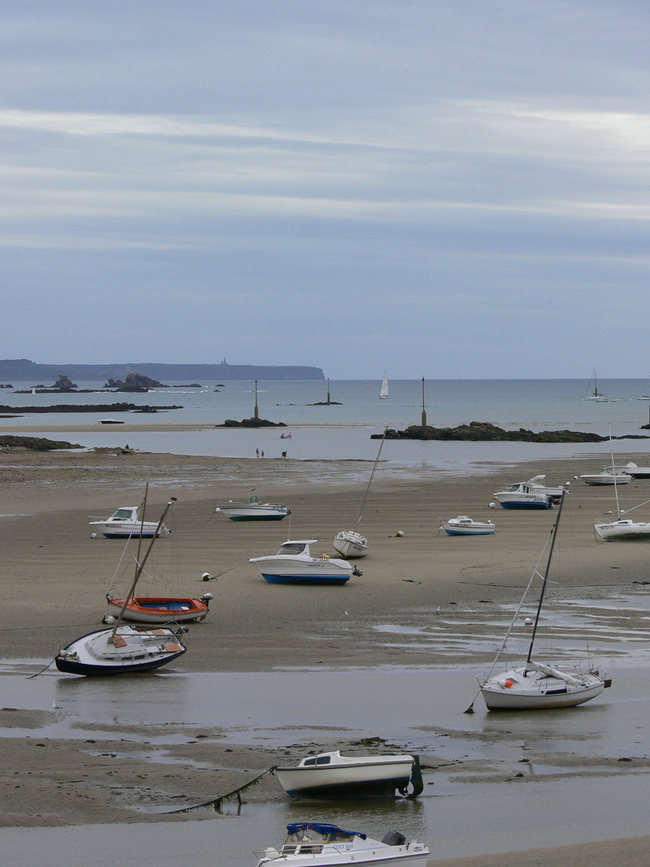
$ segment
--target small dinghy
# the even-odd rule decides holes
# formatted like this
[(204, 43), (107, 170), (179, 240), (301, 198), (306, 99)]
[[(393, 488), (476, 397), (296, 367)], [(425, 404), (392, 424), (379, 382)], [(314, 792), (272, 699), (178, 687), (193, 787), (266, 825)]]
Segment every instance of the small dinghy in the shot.
[(207, 617), (210, 600), (214, 597), (211, 593), (207, 593), (199, 598), (165, 597), (144, 597), (138, 596), (127, 601), (125, 606), (125, 598), (107, 597), (107, 608), (104, 622), (111, 622), (105, 618), (112, 617), (118, 617), (123, 608), (122, 620), (145, 624), (149, 623), (190, 622), (201, 622)]
[(375, 840), (360, 832), (345, 830), (335, 825), (315, 822), (300, 822), (287, 825), (287, 836), (280, 851), (272, 847), (254, 852), (258, 857), (257, 867), (263, 867), (268, 864), (282, 864), (288, 867), (338, 867), (342, 865), (378, 865), (385, 864), (391, 867), (425, 867), (430, 852), (427, 846), (413, 841), (407, 842), (406, 837), (397, 831), (389, 831), (381, 841)]
[(448, 535), (489, 535), (494, 533), (495, 527), (492, 521), (482, 522), (473, 520), (467, 516), (458, 516), (455, 518), (451, 518), (446, 520), (442, 520), (441, 526)]

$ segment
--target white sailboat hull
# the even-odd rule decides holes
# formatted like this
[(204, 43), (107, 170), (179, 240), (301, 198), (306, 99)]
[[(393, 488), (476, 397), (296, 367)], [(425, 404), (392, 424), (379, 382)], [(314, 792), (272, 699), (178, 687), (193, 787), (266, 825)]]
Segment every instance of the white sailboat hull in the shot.
[(442, 527), (448, 535), (490, 535), (494, 533), (495, 527), (491, 521), (485, 522), (474, 521), (470, 518), (466, 516), (459, 516), (440, 523)]
[(626, 473), (616, 474), (605, 472), (594, 474), (584, 474), (580, 476), (580, 479), (584, 481), (587, 485), (594, 486), (615, 485), (628, 484), (632, 479), (632, 477)]
[(360, 558), (366, 556), (369, 546), (368, 539), (355, 531), (351, 531), (341, 530), (334, 537), (333, 546), (337, 552), (347, 559)]
[(125, 624), (116, 630), (115, 639), (111, 639), (113, 629), (107, 628), (86, 634), (59, 651), (55, 659), (57, 669), (66, 673), (101, 676), (151, 670), (167, 664), (184, 653), (187, 649), (172, 629), (165, 627), (142, 629)]
[(630, 540), (645, 540), (650, 539), (650, 522), (637, 522), (627, 519), (622, 519), (614, 522), (595, 522), (594, 527), (595, 535), (605, 541)]
[(397, 755), (359, 758), (356, 762), (353, 758), (344, 759), (341, 763), (325, 765), (300, 766), (291, 768), (277, 768), (275, 772), (281, 785), (289, 795), (295, 798), (308, 797), (350, 797), (355, 796), (394, 797), (396, 790), (406, 790), (411, 778), (414, 760), (412, 755)]
[(608, 684), (603, 675), (597, 671), (582, 672), (577, 668), (569, 666), (551, 666), (538, 664), (532, 669), (526, 670), (525, 666), (511, 669), (488, 679), (481, 686), (481, 691), (488, 710), (535, 710), (573, 707), (587, 702), (601, 694)]

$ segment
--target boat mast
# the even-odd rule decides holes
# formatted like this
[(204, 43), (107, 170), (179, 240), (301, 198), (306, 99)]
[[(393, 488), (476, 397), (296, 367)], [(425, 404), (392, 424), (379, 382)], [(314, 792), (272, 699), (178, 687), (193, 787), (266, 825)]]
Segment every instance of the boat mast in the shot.
[(145, 565), (153, 546), (156, 541), (166, 515), (176, 498), (172, 498), (167, 504), (159, 520), (150, 544), (145, 554), (141, 563), (137, 565), (135, 576), (130, 588), (126, 596), (115, 625), (108, 640), (109, 643), (112, 642), (121, 623), (123, 616), (128, 604), (134, 596), (136, 585), (144, 569)]
[(611, 430), (611, 425), (608, 425), (609, 438), (610, 442), (610, 450), (612, 466), (612, 472), (614, 479), (614, 485), (615, 495), (617, 514), (617, 519), (620, 520), (621, 516), (618, 493), (617, 484), (617, 476), (614, 461), (613, 445), (612, 441)]
[(561, 495), (556, 522), (554, 524), (548, 558), (544, 575), (536, 614), (528, 653), (524, 670), (526, 672), (532, 669), (531, 660), (533, 648), (540, 615), (544, 597), (549, 571), (563, 505), (566, 494), (566, 490), (564, 490)]
[(376, 458), (373, 467), (359, 511), (359, 516), (354, 530), (357, 531), (363, 514), (363, 510), (376, 469), (379, 461), (381, 452), (386, 438), (386, 433), (388, 428), (385, 428), (384, 432)]

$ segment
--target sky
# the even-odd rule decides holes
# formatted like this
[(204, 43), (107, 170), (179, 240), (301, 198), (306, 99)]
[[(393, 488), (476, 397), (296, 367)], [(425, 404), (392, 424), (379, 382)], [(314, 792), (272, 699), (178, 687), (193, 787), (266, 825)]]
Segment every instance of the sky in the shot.
[(588, 378), (595, 366), (601, 379), (649, 375), (650, 5), (644, 0), (127, 0), (2, 0), (0, 13), (0, 358), (27, 358), (40, 363), (158, 362), (316, 365), (333, 379), (388, 378)]

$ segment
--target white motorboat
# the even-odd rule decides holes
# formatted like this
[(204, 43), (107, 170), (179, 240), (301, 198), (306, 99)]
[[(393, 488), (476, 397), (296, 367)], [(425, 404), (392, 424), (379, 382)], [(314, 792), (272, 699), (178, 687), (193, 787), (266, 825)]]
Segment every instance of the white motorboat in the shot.
[(639, 466), (631, 461), (624, 465), (614, 465), (612, 469), (615, 473), (619, 474), (623, 473), (628, 475), (635, 479), (650, 479), (650, 467), (646, 466)]
[(311, 557), (310, 546), (318, 541), (310, 538), (310, 540), (290, 540), (282, 544), (277, 554), (253, 558), (248, 561), (255, 564), (264, 578), (269, 583), (318, 585), (345, 584), (352, 575), (362, 574), (347, 561), (323, 555), (319, 557)]
[(280, 850), (270, 847), (255, 852), (258, 857), (257, 867), (270, 864), (291, 867), (340, 867), (344, 865), (389, 865), (393, 867), (425, 867), (430, 852), (427, 846), (413, 841), (407, 842), (405, 836), (396, 831), (389, 831), (381, 841), (375, 840), (362, 833), (343, 829), (335, 825), (315, 822), (301, 822), (287, 824), (287, 836)]
[[(486, 677), (479, 679), (479, 686), (488, 710), (517, 710), (573, 707), (595, 698), (611, 683), (603, 671), (588, 665), (586, 669), (574, 664), (552, 664), (533, 661), (533, 651), (556, 537), (565, 497), (563, 494), (556, 521), (547, 542), (550, 547), (544, 575), (540, 573), (536, 567), (490, 671)], [(522, 666), (510, 668), (498, 674), (493, 674), (500, 655), (504, 649), (512, 628), (535, 577), (541, 577), (542, 584), (526, 661)]]
[(508, 490), (494, 492), (493, 499), (499, 502), (504, 509), (549, 509), (552, 504), (551, 499), (547, 493), (538, 485), (534, 485), (529, 482), (514, 483)]
[(215, 512), (221, 513), (230, 520), (235, 521), (274, 521), (281, 520), (291, 513), (287, 506), (283, 504), (261, 503), (257, 496), (252, 495), (247, 504), (237, 503), (230, 501), (225, 504), (218, 504), (215, 509)]
[(151, 629), (143, 629), (130, 625), (122, 625), (115, 629), (107, 628), (91, 632), (77, 639), (60, 650), (55, 658), (56, 668), (62, 672), (89, 676), (96, 675), (114, 675), (152, 670), (169, 663), (180, 656), (187, 650), (179, 636), (184, 627), (175, 630), (168, 627), (159, 627)]
[[(598, 391), (597, 375), (595, 369), (594, 370), (588, 388), (588, 392), (584, 397), (584, 400), (599, 402), (607, 402), (608, 400), (607, 396), (603, 393)], [(594, 385), (593, 392), (589, 392), (592, 381)]]
[[(394, 798), (397, 794), (414, 798), (422, 792), (423, 786), (418, 756), (406, 754), (367, 756), (342, 756), (339, 750), (303, 758), (297, 766), (275, 768), (275, 773), (284, 790), (293, 798)], [(409, 784), (413, 787), (409, 794)]]
[(486, 522), (475, 521), (469, 517), (460, 515), (455, 518), (451, 518), (446, 520), (442, 520), (441, 526), (448, 535), (490, 535), (494, 533), (495, 529), (494, 523), (489, 520)]
[[(118, 508), (109, 518), (101, 520), (94, 520), (89, 522), (89, 526), (95, 528), (107, 538), (121, 538), (136, 537), (151, 538), (157, 530), (158, 522), (154, 521), (145, 521), (140, 519), (138, 507), (127, 506)], [(163, 524), (157, 531), (159, 535), (167, 535), (172, 532)]]
[(625, 472), (613, 472), (609, 469), (605, 467), (599, 473), (589, 474), (583, 474), (578, 477), (588, 485), (593, 486), (616, 485), (627, 484), (632, 480), (632, 476)]

